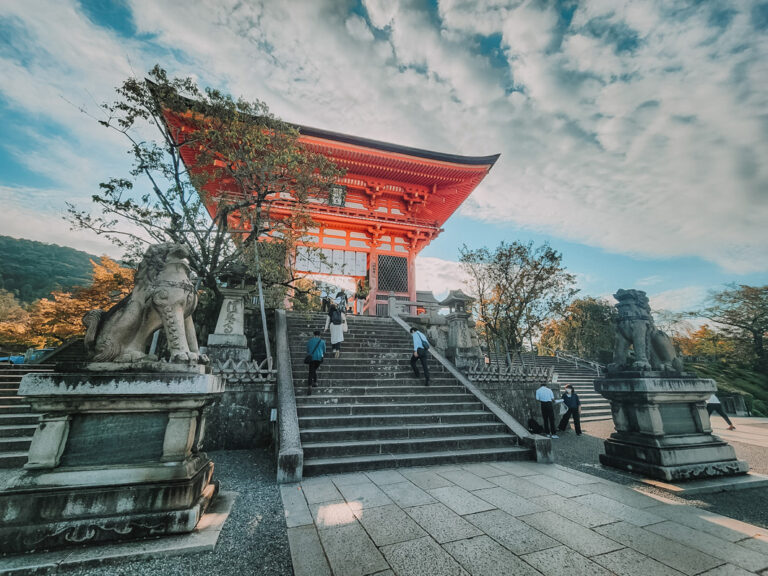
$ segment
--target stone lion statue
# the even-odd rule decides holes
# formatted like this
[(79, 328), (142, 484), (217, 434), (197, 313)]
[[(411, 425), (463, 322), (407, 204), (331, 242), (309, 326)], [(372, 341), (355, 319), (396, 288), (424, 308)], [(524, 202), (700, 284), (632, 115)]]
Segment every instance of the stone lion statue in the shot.
[(190, 278), (189, 253), (184, 246), (170, 242), (150, 246), (138, 268), (133, 291), (108, 311), (93, 310), (85, 314), (83, 322), (86, 327), (85, 347), (93, 362), (134, 362), (147, 358), (145, 351), (149, 340), (156, 330), (164, 328), (170, 350), (170, 363), (192, 363), (205, 362), (206, 358), (200, 355), (194, 325), (191, 316), (197, 305), (197, 294)]
[[(662, 331), (656, 328), (652, 318), (648, 299), (645, 292), (638, 290), (629, 290), (619, 289), (614, 296), (618, 302), (616, 306), (618, 313), (613, 361), (608, 367), (609, 371), (616, 371), (624, 369), (641, 370), (673, 371), (680, 372), (683, 367), (682, 361), (677, 355), (670, 337)], [(630, 347), (634, 348), (634, 361), (628, 365), (628, 358)]]

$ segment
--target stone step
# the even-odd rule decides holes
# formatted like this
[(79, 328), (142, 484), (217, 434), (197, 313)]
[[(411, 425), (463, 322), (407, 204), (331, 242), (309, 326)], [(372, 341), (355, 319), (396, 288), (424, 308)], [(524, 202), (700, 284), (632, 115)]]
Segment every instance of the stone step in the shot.
[[(371, 394), (362, 396), (352, 395), (315, 395), (314, 392), (312, 396), (305, 396), (297, 398), (297, 406), (328, 404), (385, 404), (390, 403), (395, 404), (401, 402), (402, 398), (394, 395), (380, 394)], [(471, 394), (466, 393), (452, 394), (433, 394), (423, 393), (409, 395), (406, 400), (411, 403), (416, 403), (418, 402), (427, 404), (434, 403), (469, 402), (478, 400)]]
[(27, 460), (27, 451), (16, 451), (14, 452), (0, 452), (0, 469), (19, 468), (26, 464)]
[(503, 447), (516, 445), (516, 437), (509, 434), (476, 434), (474, 435), (398, 439), (364, 440), (349, 439), (345, 441), (333, 442), (323, 442), (301, 443), (305, 459), (347, 456), (357, 456), (383, 454), (408, 454), (439, 451), (491, 448)]
[(403, 427), (415, 425), (460, 424), (494, 422), (498, 421), (493, 413), (482, 410), (475, 411), (451, 412), (440, 412), (412, 414), (344, 415), (309, 416), (299, 417), (300, 429), (308, 428), (354, 427), (371, 426), (382, 426), (386, 427), (399, 426)]
[(12, 388), (4, 385), (0, 383), (0, 396), (2, 396), (17, 395), (18, 391), (18, 386)]
[(0, 426), (8, 426), (37, 425), (39, 415), (34, 413), (28, 412), (30, 413), (14, 413), (0, 414)]
[(23, 437), (13, 436), (11, 437), (0, 437), (0, 453), (18, 452), (23, 451), (28, 451), (33, 437)]
[(465, 462), (497, 461), (504, 460), (530, 460), (532, 457), (529, 449), (516, 446), (510, 446), (501, 448), (487, 448), (468, 450), (459, 450), (421, 453), (417, 454), (385, 454), (348, 457), (341, 457), (304, 460), (303, 472), (305, 476), (314, 476), (324, 474), (347, 472), (353, 470), (371, 470), (375, 469), (460, 463)]
[(507, 434), (506, 426), (498, 422), (475, 422), (471, 423), (447, 424), (419, 424), (403, 426), (363, 426), (357, 427), (301, 428), (301, 443), (341, 442), (353, 439), (357, 441), (368, 440), (397, 439), (419, 439), (428, 437), (457, 436), (497, 434)]
[[(372, 375), (359, 374), (342, 377), (335, 375), (319, 372), (318, 375), (318, 382), (320, 387), (347, 386), (360, 386), (374, 381), (381, 385), (386, 387), (395, 386), (412, 386), (416, 385), (425, 386), (423, 375), (417, 378), (416, 376), (410, 375), (406, 377), (394, 378), (378, 378)], [(430, 380), (430, 385), (441, 386), (456, 384), (456, 379), (445, 375), (431, 375)], [(308, 376), (305, 372), (304, 374), (293, 374), (294, 387), (306, 387)]]
[(16, 395), (7, 395), (3, 396), (0, 396), (0, 405), (22, 405), (26, 403), (26, 399), (24, 397)]
[[(396, 397), (411, 397), (421, 395), (466, 394), (466, 389), (460, 385), (438, 385), (431, 383), (429, 387), (422, 385), (408, 385), (390, 386), (377, 382), (372, 385), (360, 386), (330, 386), (320, 385), (312, 389), (312, 398), (322, 397), (337, 398), (347, 396), (367, 397), (371, 395), (388, 395)], [(306, 385), (297, 388), (306, 390)]]
[(436, 412), (475, 411), (483, 409), (483, 404), (476, 400), (472, 402), (456, 403), (408, 403), (344, 404), (297, 405), (297, 410), (299, 417), (320, 416), (326, 415), (330, 416), (351, 415), (412, 414), (420, 414)]
[[(410, 365), (394, 368), (363, 366), (336, 366), (332, 358), (327, 362), (323, 362), (319, 369), (326, 375), (333, 375), (340, 378), (351, 377), (369, 376), (373, 379), (409, 378), (413, 373), (412, 369)], [(433, 371), (432, 366), (433, 362), (427, 362), (430, 369), (430, 373), (456, 379), (446, 370), (439, 365), (435, 365)], [(301, 367), (293, 366), (292, 373), (306, 375), (310, 367), (302, 362)], [(420, 361), (417, 366), (421, 366)]]
[(0, 424), (0, 438), (8, 438), (27, 437), (31, 438), (37, 427), (35, 424), (11, 425), (6, 425)]
[(31, 413), (31, 406), (28, 404), (10, 404), (4, 403), (0, 405), (0, 415), (5, 414), (17, 413), (20, 414)]
[(594, 415), (582, 414), (581, 421), (582, 423), (589, 422), (603, 421), (612, 419), (610, 412), (609, 414), (602, 414)]

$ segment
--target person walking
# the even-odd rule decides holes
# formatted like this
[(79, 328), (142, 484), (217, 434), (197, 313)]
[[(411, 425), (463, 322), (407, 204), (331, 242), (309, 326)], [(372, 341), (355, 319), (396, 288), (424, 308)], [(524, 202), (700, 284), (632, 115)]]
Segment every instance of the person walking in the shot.
[(717, 412), (726, 422), (728, 425), (728, 430), (734, 430), (735, 428), (731, 421), (725, 412), (723, 408), (721, 403), (715, 394), (712, 394), (708, 400), (706, 405), (707, 411), (710, 416), (713, 412)]
[(580, 424), (581, 402), (572, 385), (569, 384), (565, 386), (565, 390), (561, 397), (564, 404), (568, 409), (562, 417), (558, 427), (561, 432), (564, 432), (568, 424), (570, 418), (573, 417), (575, 431), (577, 436), (581, 436), (582, 432)]
[(346, 323), (346, 316), (335, 303), (331, 303), (330, 309), (326, 319), (324, 333), (330, 329), (330, 335), (331, 347), (333, 352), (334, 358), (339, 358), (341, 343), (343, 342)]
[(425, 378), (425, 386), (430, 386), (430, 375), (427, 360), (428, 350), (430, 345), (426, 336), (414, 327), (409, 330), (412, 337), (413, 349), (413, 354), (410, 359), (410, 364), (416, 378), (419, 378), (420, 376), (416, 363), (420, 361), (422, 366)]
[(553, 409), (554, 395), (552, 391), (547, 385), (547, 383), (542, 383), (540, 387), (536, 391), (536, 399), (540, 402), (541, 408), (541, 412), (543, 420), (544, 432), (548, 437), (555, 439), (559, 438), (555, 433), (554, 408)]
[(320, 331), (315, 329), (313, 337), (308, 340), (306, 346), (307, 354), (307, 358), (309, 358), (309, 372), (307, 386), (311, 394), (311, 388), (317, 386), (317, 370), (323, 361), (326, 349), (325, 341), (320, 336)]

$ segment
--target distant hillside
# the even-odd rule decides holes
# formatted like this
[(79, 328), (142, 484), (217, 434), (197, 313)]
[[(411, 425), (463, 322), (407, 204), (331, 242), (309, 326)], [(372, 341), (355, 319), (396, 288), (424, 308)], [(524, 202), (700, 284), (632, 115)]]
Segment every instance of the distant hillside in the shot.
[(740, 393), (747, 397), (747, 402), (752, 402), (751, 408), (754, 416), (768, 416), (768, 377), (753, 371), (747, 368), (731, 366), (717, 363), (703, 364), (697, 364), (686, 365), (700, 376), (714, 379), (718, 386), (718, 390), (725, 392)]
[(0, 288), (17, 293), (17, 297), (24, 302), (31, 302), (39, 298), (46, 297), (54, 290), (67, 290), (77, 285), (90, 285), (92, 270), (90, 259), (99, 260), (97, 256), (67, 247), (22, 239), (0, 236)]

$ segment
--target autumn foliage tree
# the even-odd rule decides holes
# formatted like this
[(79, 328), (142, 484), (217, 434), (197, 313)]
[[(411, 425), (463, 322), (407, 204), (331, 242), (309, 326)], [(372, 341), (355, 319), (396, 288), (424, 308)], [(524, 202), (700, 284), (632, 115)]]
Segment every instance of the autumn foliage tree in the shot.
[[(148, 80), (129, 78), (117, 90), (117, 100), (102, 107), (106, 115), (99, 123), (124, 137), (134, 162), (130, 174), (105, 181), (92, 199), (97, 211), (70, 206), (69, 217), (75, 228), (89, 230), (106, 237), (125, 250), (130, 259), (137, 262), (148, 243), (173, 242), (188, 247), (191, 266), (203, 288), (213, 293), (213, 300), (219, 299), (218, 278), (235, 264), (258, 265), (266, 283), (290, 285), (295, 280), (284, 256), (292, 249), (291, 243), (310, 223), (306, 208), (309, 196), (324, 198), (342, 173), (329, 159), (308, 149), (300, 141), (297, 128), (272, 115), (264, 102), (239, 100), (214, 89), (201, 90), (191, 78), (171, 78), (157, 65), (149, 74)], [(291, 215), (274, 218), (271, 207), (277, 202), (291, 204)], [(282, 245), (283, 249), (257, 251), (262, 241)], [(194, 166), (185, 165), (185, 159), (195, 158)]]
[(568, 305), (561, 318), (553, 318), (545, 325), (540, 338), (540, 342), (543, 346), (555, 350), (562, 350), (571, 352), (582, 358), (609, 363), (613, 347), (614, 331), (614, 320), (616, 313), (615, 307), (605, 300), (589, 297), (583, 297), (575, 300)]
[(531, 243), (503, 242), (493, 251), (485, 247), (473, 250), (464, 245), (460, 250), (460, 263), (469, 277), (469, 289), (477, 299), (478, 324), (485, 333), (490, 349), (498, 342), (507, 356), (507, 361), (511, 363), (511, 354), (519, 352), (525, 342), (536, 336), (547, 320), (562, 313), (570, 300), (578, 291), (572, 287), (576, 279), (562, 266), (562, 255), (547, 244), (536, 247)]
[(134, 269), (123, 267), (104, 255), (99, 262), (91, 261), (93, 269), (91, 286), (77, 288), (72, 292), (53, 291), (50, 298), (43, 298), (33, 303), (26, 309), (14, 310), (13, 317), (3, 319), (0, 323), (0, 343), (8, 345), (30, 347), (42, 347), (60, 345), (72, 337), (84, 334), (85, 328), (82, 323), (82, 318), (86, 312), (96, 308), (107, 310), (129, 293), (133, 287)]

